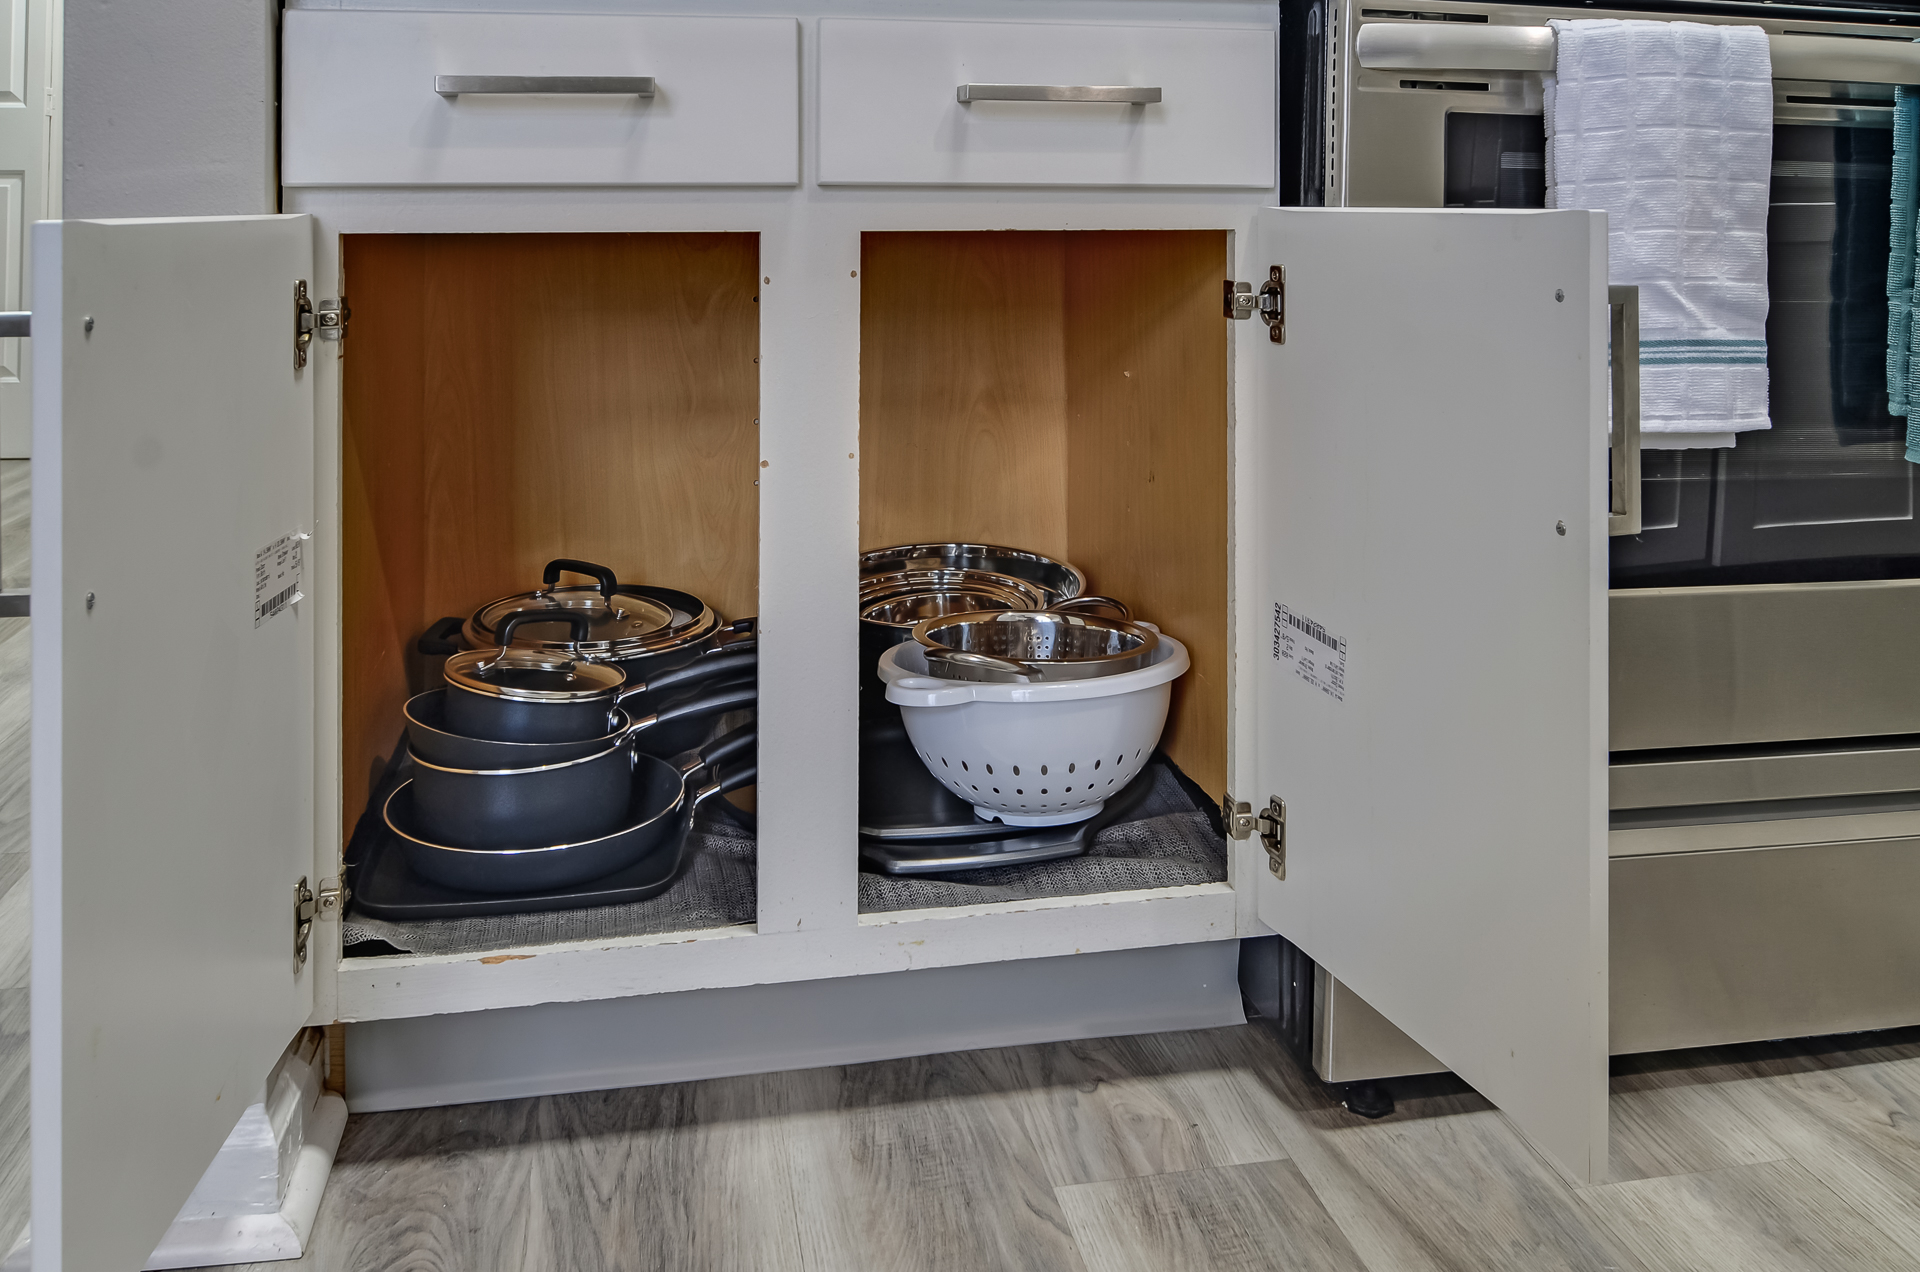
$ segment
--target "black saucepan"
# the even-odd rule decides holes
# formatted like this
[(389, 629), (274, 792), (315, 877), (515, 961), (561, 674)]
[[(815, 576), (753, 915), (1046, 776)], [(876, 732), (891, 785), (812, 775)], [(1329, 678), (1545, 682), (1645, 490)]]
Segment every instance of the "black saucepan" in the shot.
[[(454, 730), (446, 719), (449, 689), (435, 689), (413, 697), (404, 707), (408, 741), (414, 754), (432, 764), (455, 769), (489, 770), (530, 768), (588, 757), (632, 737), (641, 749), (656, 754), (673, 754), (686, 749), (688, 725), (698, 728), (708, 715), (753, 704), (752, 675), (758, 663), (750, 656), (716, 659), (703, 675), (674, 682), (671, 687), (686, 691), (675, 698), (663, 687), (657, 694), (640, 694), (612, 712), (609, 728), (592, 738), (554, 742), (506, 742), (466, 736)], [(704, 682), (731, 670), (739, 676), (709, 689)]]
[[(449, 729), (465, 736), (515, 742), (555, 742), (583, 740), (608, 733), (612, 713), (627, 682), (621, 669), (587, 662), (547, 650), (511, 648), (514, 628), (527, 623), (556, 621), (552, 615), (525, 611), (507, 616), (499, 626), (500, 647), (456, 654), (447, 660), (443, 673), (447, 689), (446, 718)], [(590, 628), (586, 616), (575, 613), (559, 616), (583, 637)]]
[[(752, 704), (757, 692), (755, 684), (722, 686), (678, 707), (678, 714), (662, 723), (665, 713), (636, 720), (612, 746), (583, 757), (529, 767), (487, 769), (445, 766), (414, 752), (413, 803), (421, 825), (438, 842), (474, 849), (516, 848), (589, 839), (608, 833), (619, 823), (626, 806), (637, 756), (656, 749), (675, 755), (706, 730), (708, 716)], [(646, 739), (667, 745), (647, 746)]]
[[(736, 759), (696, 759), (685, 767), (653, 756), (639, 756), (624, 821), (614, 832), (596, 838), (525, 849), (477, 850), (445, 845), (421, 830), (412, 798), (413, 782), (404, 783), (390, 796), (384, 810), (386, 824), (404, 845), (410, 865), (420, 876), (448, 887), (485, 893), (536, 892), (575, 885), (621, 870), (651, 853), (669, 847), (678, 852), (701, 803), (716, 796), (754, 783), (758, 765), (750, 754)], [(710, 779), (696, 791), (688, 792), (688, 777), (705, 765)], [(755, 738), (750, 734), (732, 740), (741, 751), (749, 749)]]

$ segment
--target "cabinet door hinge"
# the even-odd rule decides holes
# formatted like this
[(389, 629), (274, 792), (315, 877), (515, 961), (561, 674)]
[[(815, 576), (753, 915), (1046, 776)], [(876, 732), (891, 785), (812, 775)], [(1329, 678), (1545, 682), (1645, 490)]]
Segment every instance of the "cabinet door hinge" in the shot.
[(1285, 879), (1286, 827), (1285, 802), (1276, 796), (1270, 798), (1268, 806), (1256, 815), (1248, 803), (1235, 801), (1230, 793), (1222, 801), (1222, 818), (1227, 834), (1235, 840), (1245, 840), (1257, 833), (1267, 854), (1270, 871), (1279, 879)]
[(1278, 796), (1272, 796), (1267, 807), (1254, 821), (1254, 828), (1259, 835), (1268, 858), (1269, 871), (1278, 879), (1286, 880), (1286, 805)]
[(294, 957), (296, 971), (304, 966), (307, 960), (309, 941), (316, 912), (316, 899), (307, 879), (304, 875), (295, 885), (295, 897), (294, 918), (295, 922)]
[(1270, 340), (1277, 344), (1285, 344), (1285, 266), (1275, 265), (1270, 267), (1269, 279), (1256, 291), (1251, 283), (1226, 280), (1223, 285), (1223, 315), (1230, 319), (1249, 319), (1257, 312), (1268, 327)]
[(344, 337), (350, 313), (345, 298), (319, 300), (317, 304), (311, 299), (306, 280), (297, 280), (295, 290), (295, 370), (303, 369), (307, 365), (309, 345), (316, 334), (323, 340), (338, 341)]
[(323, 919), (337, 919), (341, 917), (351, 891), (338, 879), (329, 878), (322, 880), (317, 897), (318, 916)]

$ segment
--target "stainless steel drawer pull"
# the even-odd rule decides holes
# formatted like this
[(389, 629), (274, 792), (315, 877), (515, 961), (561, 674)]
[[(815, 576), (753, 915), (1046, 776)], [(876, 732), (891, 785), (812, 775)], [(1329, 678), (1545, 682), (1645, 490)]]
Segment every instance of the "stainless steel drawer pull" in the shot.
[(650, 98), (656, 95), (655, 79), (651, 76), (513, 76), (487, 75), (437, 75), (435, 79), (435, 92), (445, 97), (455, 97), (465, 94), (523, 94), (628, 95)]
[(982, 101), (1059, 102), (1084, 102), (1150, 104), (1162, 102), (1162, 88), (1121, 85), (1113, 86), (1034, 85), (1022, 84), (960, 84), (956, 91), (956, 100), (963, 104)]

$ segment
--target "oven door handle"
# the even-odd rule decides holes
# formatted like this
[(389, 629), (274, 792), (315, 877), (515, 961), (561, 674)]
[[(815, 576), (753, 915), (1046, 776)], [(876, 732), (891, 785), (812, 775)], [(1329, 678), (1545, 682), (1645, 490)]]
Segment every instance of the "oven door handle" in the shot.
[(1638, 535), (1642, 529), (1640, 348), (1639, 335), (1639, 286), (1608, 286), (1611, 336), (1611, 392), (1610, 499), (1608, 529), (1609, 536)]
[[(1358, 28), (1353, 47), (1361, 68), (1383, 70), (1446, 70), (1488, 72), (1551, 72), (1555, 68), (1556, 36), (1547, 26), (1513, 26), (1370, 20)], [(1775, 80), (1905, 84), (1920, 84), (1920, 43), (1795, 33), (1768, 33), (1772, 71)]]

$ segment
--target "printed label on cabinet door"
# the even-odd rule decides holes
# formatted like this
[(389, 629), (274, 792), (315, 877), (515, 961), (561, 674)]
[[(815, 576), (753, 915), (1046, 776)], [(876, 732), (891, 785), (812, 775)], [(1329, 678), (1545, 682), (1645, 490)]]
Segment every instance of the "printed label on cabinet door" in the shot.
[(1339, 701), (1344, 702), (1346, 639), (1333, 636), (1320, 623), (1294, 612), (1286, 605), (1276, 604), (1274, 608), (1273, 633), (1273, 657), (1290, 664), (1297, 677)]
[(304, 534), (285, 535), (256, 552), (254, 570), (254, 624), (257, 628), (303, 597), (300, 588), (303, 563), (303, 542), (308, 536)]

